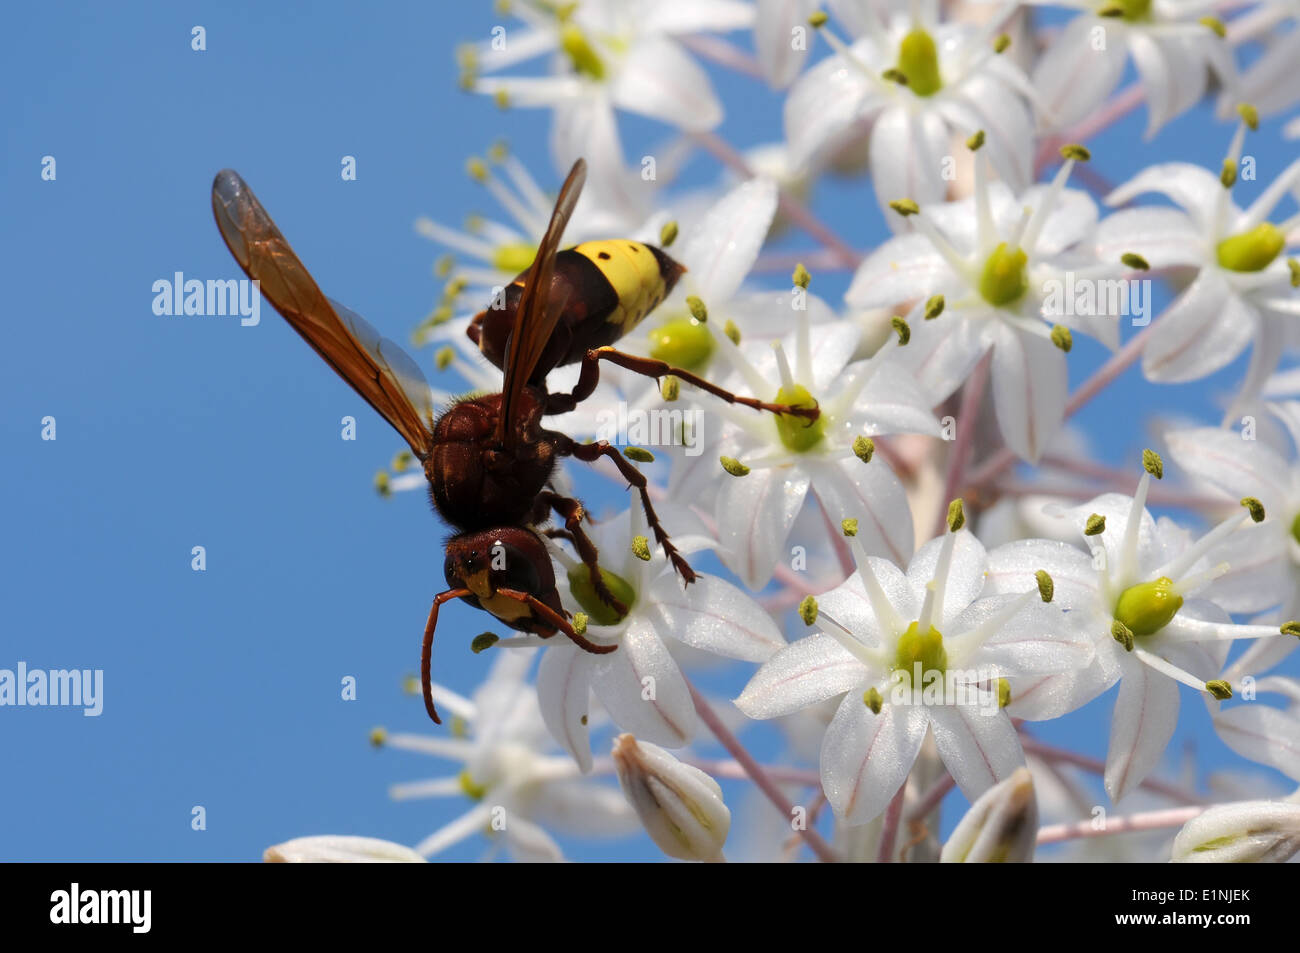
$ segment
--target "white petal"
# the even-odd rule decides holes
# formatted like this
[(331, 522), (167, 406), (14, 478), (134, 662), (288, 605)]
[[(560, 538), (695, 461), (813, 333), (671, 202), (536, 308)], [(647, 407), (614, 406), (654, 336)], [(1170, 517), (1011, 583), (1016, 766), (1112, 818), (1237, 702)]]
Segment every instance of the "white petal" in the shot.
[(561, 833), (589, 838), (621, 836), (636, 831), (639, 826), (634, 813), (617, 788), (601, 784), (595, 784), (586, 779), (554, 780), (538, 786), (530, 798), (528, 806), (530, 817), (547, 828)]
[[(818, 63), (799, 78), (790, 89), (784, 108), (784, 128), (792, 166), (803, 167), (815, 158), (820, 158), (840, 142), (856, 121), (867, 116), (880, 103), (873, 82), (856, 67), (847, 63), (840, 56), (832, 56)], [(855, 53), (866, 52), (870, 57), (872, 46), (868, 41), (861, 41), (853, 47)]]
[[(974, 534), (968, 531), (958, 531), (955, 535), (952, 558), (944, 586), (944, 597), (937, 627), (942, 631), (950, 630), (953, 622), (979, 595), (985, 585), (986, 551)], [(917, 594), (923, 594), (933, 581), (944, 539), (942, 536), (928, 541), (916, 552), (907, 569), (908, 584)]]
[(527, 818), (512, 814), (506, 816), (505, 829), (505, 837), (512, 856), (517, 861), (523, 863), (558, 863), (564, 859), (562, 850), (550, 835), (541, 827)]
[[(758, 0), (754, 40), (757, 57), (767, 81), (775, 88), (784, 88), (794, 81), (806, 61), (808, 43), (812, 41), (812, 29), (807, 23), (807, 18), (816, 8), (815, 0)], [(802, 49), (794, 49), (793, 32), (796, 28), (803, 28), (805, 41)]]
[(736, 0), (658, 0), (654, 3), (640, 7), (637, 23), (639, 29), (647, 33), (684, 34), (702, 32), (727, 32), (749, 28), (755, 21), (755, 9), (750, 4)]
[(1098, 570), (1094, 568), (1091, 557), (1074, 546), (1056, 540), (1026, 539), (999, 546), (988, 553), (987, 582), (989, 591), (999, 593), (1021, 593), (1031, 591), (1037, 586), (1036, 573), (1040, 570), (1047, 572), (1052, 578), (1054, 589), (1054, 603), (1065, 609), (1080, 609), (1092, 605), (1098, 597)]
[[(1057, 255), (1091, 236), (1098, 223), (1098, 212), (1096, 204), (1091, 197), (1082, 191), (1065, 188), (1054, 198), (1052, 208), (1041, 228), (1034, 249), (1036, 256)], [(1036, 186), (1026, 190), (1021, 201), (1037, 211), (1051, 196), (1051, 189), (1047, 186)]]
[(1050, 48), (1038, 57), (1038, 65), (1032, 76), (1032, 83), (1046, 112), (1049, 125), (1058, 129), (1075, 123), (1088, 114), (1106, 98), (1119, 82), (1125, 64), (1127, 48), (1122, 31), (1108, 29), (1103, 49), (1096, 49), (1091, 35), (1097, 21), (1089, 15), (1079, 15), (1070, 22)]
[(681, 250), (681, 260), (689, 269), (690, 281), (706, 305), (719, 304), (733, 297), (751, 268), (765, 240), (777, 207), (778, 188), (771, 179), (757, 177), (746, 181), (719, 200), (685, 240)]
[(898, 350), (895, 360), (899, 368), (911, 374), (924, 389), (931, 403), (936, 405), (955, 392), (970, 375), (989, 347), (992, 337), (978, 322), (966, 319), (958, 314), (946, 313), (931, 321), (913, 322), (911, 339), (908, 345)]
[[(817, 596), (820, 610), (844, 627), (865, 644), (873, 648), (882, 648), (899, 633), (885, 632), (875, 614), (860, 572), (855, 572), (843, 583), (832, 590)], [(868, 557), (868, 565), (886, 598), (899, 616), (910, 620), (918, 615), (921, 607), (921, 594), (894, 563), (877, 557)]]
[(976, 706), (958, 705), (927, 706), (939, 754), (964, 794), (972, 801), (999, 781), (1008, 777), (1018, 768), (1024, 765), (1024, 756), (1013, 724), (1004, 711), (987, 712)]
[(861, 662), (834, 639), (824, 634), (816, 634), (790, 644), (775, 655), (758, 670), (734, 704), (751, 719), (762, 719), (784, 716), (847, 691), (855, 692), (861, 704), (860, 689), (869, 682), (869, 674)]
[(1221, 739), (1232, 749), (1248, 759), (1277, 768), (1293, 780), (1300, 781), (1300, 720), (1284, 712), (1255, 703), (1246, 703), (1221, 711), (1213, 720)]
[(1112, 722), (1105, 776), (1105, 787), (1113, 802), (1118, 802), (1144, 779), (1157, 765), (1167, 746), (1176, 726), (1179, 707), (1179, 686), (1173, 679), (1150, 668), (1128, 653), (1121, 660), (1123, 674)]
[(906, 562), (912, 551), (914, 540), (910, 508), (902, 485), (887, 464), (878, 456), (865, 466), (855, 457), (845, 461), (809, 461), (813, 474), (815, 494), (834, 525), (847, 518), (858, 519), (858, 537), (868, 554), (884, 556), (899, 565)]
[(323, 835), (298, 838), (268, 848), (264, 853), (264, 861), (269, 862), (308, 863), (373, 863), (382, 862), (425, 863), (425, 858), (410, 848), (388, 841), (367, 837), (336, 835)]
[(864, 824), (883, 812), (908, 775), (924, 740), (928, 719), (925, 708), (885, 703), (877, 716), (855, 692), (845, 696), (824, 736), (821, 752), (821, 778), (827, 799), (838, 817), (850, 825)]
[(1207, 482), (1232, 498), (1254, 496), (1264, 502), (1267, 510), (1270, 505), (1282, 506), (1288, 494), (1287, 483), (1288, 465), (1277, 452), (1258, 441), (1244, 440), (1237, 431), (1218, 428), (1190, 428), (1166, 432), (1165, 439), (1169, 454), (1190, 476)]
[(592, 762), (588, 726), (590, 694), (590, 674), (593, 655), (572, 644), (557, 644), (548, 647), (542, 657), (537, 676), (537, 693), (543, 719), (553, 738), (574, 757), (583, 773), (591, 772)]
[(1067, 372), (1064, 354), (1048, 340), (1039, 336), (1001, 326), (997, 331), (991, 370), (996, 415), (1001, 433), (1009, 448), (1026, 461), (1036, 461), (1060, 427), (1067, 398)]
[[(1087, 667), (1093, 660), (1093, 637), (1081, 627), (1072, 625), (1067, 615), (1053, 604), (1044, 604), (1036, 594), (1033, 600), (971, 650), (969, 659), (961, 658), (950, 647), (949, 656), (951, 664), (967, 668), (989, 669), (1001, 677), (1017, 677), (1058, 674)], [(999, 614), (1024, 597), (1019, 595), (993, 595), (978, 600), (954, 621), (950, 631), (957, 634), (953, 641), (960, 646), (960, 636)]]
[(800, 467), (785, 466), (755, 470), (742, 478), (727, 477), (718, 494), (717, 515), (720, 559), (753, 590), (761, 589), (771, 577), (777, 562), (786, 556), (785, 544), (795, 518), (803, 505), (810, 483), (809, 475)]
[[(836, 415), (845, 436), (863, 434), (871, 436), (882, 434), (917, 433), (939, 436), (943, 430), (930, 409), (935, 402), (917, 381), (915, 375), (897, 363), (885, 363), (876, 367), (851, 412)], [(847, 378), (854, 370), (850, 369), (843, 377)]]
[[(1035, 721), (1050, 720), (1071, 712), (1092, 701), (1110, 689), (1118, 679), (1121, 671), (1111, 642), (1109, 632), (1105, 631), (1100, 638), (1095, 639), (1093, 660), (1087, 667), (1044, 676), (1032, 676), (1011, 680), (1011, 701), (1006, 710), (1011, 717)], [(1093, 620), (1098, 629), (1106, 624), (1106, 620)], [(1079, 627), (1086, 635), (1094, 629)]]
[(676, 663), (651, 625), (634, 614), (622, 637), (617, 651), (594, 658), (592, 687), (616, 724), (639, 738), (667, 747), (681, 747), (692, 739), (697, 725), (694, 705), (685, 681)]
[(1143, 371), (1150, 381), (1179, 382), (1199, 379), (1225, 366), (1237, 357), (1257, 332), (1258, 315), (1234, 293), (1217, 269), (1205, 268), (1186, 290), (1169, 306), (1153, 328), (1143, 354)]
[(707, 73), (671, 39), (647, 37), (635, 45), (626, 58), (611, 90), (611, 99), (619, 107), (655, 118), (689, 131), (705, 131), (714, 128), (723, 120), (723, 107), (714, 92)]
[(891, 307), (909, 299), (924, 296), (958, 286), (961, 280), (952, 270), (927, 237), (919, 234), (909, 234), (891, 238), (870, 255), (858, 268), (845, 298), (849, 304), (862, 308)]
[(904, 218), (889, 209), (889, 202), (899, 199), (912, 199), (923, 206), (944, 201), (947, 183), (942, 178), (943, 160), (949, 150), (947, 128), (938, 115), (928, 112), (915, 114), (903, 106), (885, 109), (877, 119), (871, 133), (870, 160), (871, 177), (877, 198), (890, 228), (901, 232), (907, 228)]
[(1104, 218), (1098, 226), (1094, 246), (1095, 254), (1105, 263), (1119, 263), (1122, 255), (1131, 252), (1141, 255), (1152, 268), (1198, 265), (1205, 261), (1207, 253), (1202, 237), (1193, 220), (1184, 212), (1177, 209), (1160, 207), (1142, 207), (1118, 211)]
[(779, 628), (768, 613), (748, 595), (728, 582), (713, 576), (699, 575), (694, 583), (684, 586), (675, 575), (666, 574), (654, 582), (650, 596), (652, 606), (646, 610), (661, 635), (672, 637), (695, 648), (731, 658), (757, 662), (765, 661), (786, 645)]
[(1033, 118), (1021, 97), (1012, 91), (999, 79), (989, 74), (977, 74), (966, 80), (960, 90), (960, 104), (972, 111), (976, 124), (962, 131), (970, 134), (981, 128), (986, 134), (986, 147), (992, 165), (1010, 186), (1018, 191), (1028, 185), (1033, 175), (1032, 145), (1035, 137)]
[(1144, 193), (1155, 192), (1166, 196), (1187, 212), (1201, 229), (1206, 229), (1223, 187), (1218, 177), (1202, 167), (1184, 163), (1164, 163), (1150, 166), (1108, 195), (1105, 200), (1108, 205), (1116, 206), (1125, 204), (1133, 198)]
[(1208, 71), (1204, 58), (1191, 48), (1184, 39), (1177, 37), (1159, 38), (1138, 30), (1130, 32), (1130, 49), (1143, 84), (1149, 115), (1146, 137), (1150, 139), (1167, 122), (1197, 102), (1203, 94), (1207, 83)]

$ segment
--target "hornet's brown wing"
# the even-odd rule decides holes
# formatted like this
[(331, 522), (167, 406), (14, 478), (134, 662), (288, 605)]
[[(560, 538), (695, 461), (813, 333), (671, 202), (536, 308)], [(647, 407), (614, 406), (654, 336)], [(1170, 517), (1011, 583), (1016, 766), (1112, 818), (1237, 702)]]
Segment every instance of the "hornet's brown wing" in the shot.
[(555, 260), (565, 228), (581, 193), (586, 175), (586, 163), (580, 157), (574, 164), (558, 196), (549, 224), (530, 269), (526, 273), (504, 364), (503, 396), (496, 437), (502, 444), (518, 439), (519, 433), (513, 423), (519, 407), (519, 398), (550, 339), (562, 309), (549, 307)]
[(222, 170), (213, 182), (212, 201), (215, 220), (232, 255), (280, 314), (345, 381), (398, 431), (422, 461), (432, 449), (433, 398), (428, 384), (415, 361), (395, 343), (380, 336), (363, 318), (324, 295), (249, 187), (234, 170)]

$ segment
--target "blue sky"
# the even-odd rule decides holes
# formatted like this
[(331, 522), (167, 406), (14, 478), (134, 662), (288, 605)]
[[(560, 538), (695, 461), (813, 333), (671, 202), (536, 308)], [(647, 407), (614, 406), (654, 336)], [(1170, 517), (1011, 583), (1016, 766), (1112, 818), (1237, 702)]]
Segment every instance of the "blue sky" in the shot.
[[(4, 39), (3, 255), (10, 304), (5, 347), (0, 348), (4, 612), (0, 632), (0, 667), (104, 669), (104, 715), (87, 719), (76, 709), (1, 709), (0, 859), (256, 859), (269, 844), (311, 833), (360, 833), (412, 844), (466, 806), (457, 802), (390, 803), (388, 784), (446, 772), (444, 764), (367, 745), (370, 727), (431, 731), (418, 699), (402, 694), (432, 595), (441, 588), (442, 529), (420, 493), (381, 501), (370, 484), (400, 441), (269, 309), (254, 329), (229, 318), (163, 317), (152, 313), (152, 283), (177, 271), (204, 278), (239, 274), (212, 224), (208, 188), (217, 169), (234, 166), (253, 185), (326, 291), (402, 342), (439, 292), (429, 267), (438, 253), (411, 228), (420, 213), (455, 225), (473, 211), (497, 212), (487, 195), (466, 185), (464, 159), (502, 136), (550, 189), (559, 181), (549, 166), (544, 113), (500, 110), (455, 88), (454, 46), (496, 23), (489, 3), (312, 4), (29, 4), (10, 11)], [(1155, 388), (1132, 374), (1079, 417), (1108, 462), (1131, 462), (1148, 437), (1134, 428), (1131, 414), (1190, 414), (1212, 423), (1216, 396), (1241, 377), (1243, 363), (1193, 387)], [(1198, 111), (1143, 145), (1141, 113), (1093, 141), (1098, 171), (1118, 183), (1155, 156), (1218, 166), (1232, 130)], [(779, 98), (748, 78), (715, 76), (729, 115), (720, 133), (742, 147), (779, 136)], [(879, 242), (885, 232), (866, 185), (831, 184), (816, 197), (816, 211), (857, 245)], [(468, 693), (489, 666), (457, 633), (478, 633), (484, 621), (457, 607), (448, 612), (437, 658), (439, 679)], [(1112, 696), (1043, 729), (1042, 736), (1103, 757)], [(1209, 766), (1243, 763), (1228, 754), (1191, 698), (1171, 752), (1193, 744)], [(647, 838), (595, 845), (565, 841), (578, 858), (658, 858)], [(1252, 141), (1265, 182), (1293, 156), (1270, 122)], [(664, 136), (665, 128), (636, 120), (623, 125), (629, 153)], [(621, 492), (585, 476), (578, 486), (599, 507), (621, 505)], [(1100, 349), (1082, 342), (1070, 359), (1075, 383), (1102, 359)], [(747, 667), (701, 678), (721, 694), (738, 691)], [(717, 168), (704, 156), (687, 167), (686, 184), (707, 184)], [(816, 289), (835, 300), (848, 276), (826, 276)], [(357, 416), (358, 440), (339, 440), (339, 418)], [(357, 181), (340, 180), (341, 156), (357, 157)], [(358, 700), (340, 700), (340, 678), (357, 678)], [(191, 547), (206, 547), (207, 571), (190, 571)], [(206, 27), (207, 51), (190, 50), (191, 27)], [(41, 419), (56, 417), (58, 440), (40, 440)], [(56, 157), (57, 180), (40, 179), (44, 155)], [(206, 808), (207, 830), (191, 830), (193, 806)], [(774, 752), (774, 737), (756, 732), (759, 751)], [(481, 840), (448, 855), (476, 858)], [(727, 784), (736, 805), (744, 786)]]

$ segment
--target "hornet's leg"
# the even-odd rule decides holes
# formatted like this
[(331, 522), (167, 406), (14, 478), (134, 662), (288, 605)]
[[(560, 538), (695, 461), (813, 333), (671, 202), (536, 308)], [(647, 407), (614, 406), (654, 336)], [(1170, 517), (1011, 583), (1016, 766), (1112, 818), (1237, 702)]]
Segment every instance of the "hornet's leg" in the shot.
[(655, 511), (648, 492), (648, 482), (636, 466), (605, 441), (582, 444), (563, 434), (548, 431), (545, 436), (554, 441), (557, 453), (573, 457), (584, 462), (594, 462), (602, 456), (610, 458), (629, 485), (638, 490), (647, 520), (657, 542), (661, 547), (676, 571), (687, 584), (696, 580), (696, 575), (685, 559), (671, 542)]
[(565, 520), (565, 536), (574, 546), (580, 558), (589, 571), (591, 581), (598, 597), (622, 616), (627, 614), (629, 608), (610, 592), (600, 573), (598, 562), (598, 551), (581, 524), (587, 513), (579, 500), (562, 496), (551, 491), (544, 491), (540, 498)]
[[(575, 631), (571, 623), (560, 614), (533, 595), (519, 590), (499, 588), (494, 593), (512, 599), (528, 606), (538, 618), (562, 632), (579, 647), (592, 654), (607, 654), (616, 650), (618, 645), (600, 645), (592, 642)], [(541, 635), (542, 638), (549, 638), (549, 635)]]
[(599, 361), (604, 360), (644, 376), (658, 379), (670, 375), (728, 402), (775, 414), (802, 417), (811, 423), (819, 418), (819, 409), (767, 402), (735, 394), (688, 371), (674, 367), (660, 360), (632, 355), (609, 347), (602, 347), (588, 351), (583, 361), (578, 383), (570, 394), (553, 394), (548, 396), (545, 413), (549, 416), (570, 411), (593, 393), (599, 380)]
[(441, 605), (450, 600), (471, 594), (470, 590), (462, 588), (444, 591), (436, 596), (429, 615), (423, 637), (421, 657), (421, 673), (423, 698), (427, 713), (435, 723), (441, 724), (432, 697), (431, 674), (431, 655), (433, 638)]

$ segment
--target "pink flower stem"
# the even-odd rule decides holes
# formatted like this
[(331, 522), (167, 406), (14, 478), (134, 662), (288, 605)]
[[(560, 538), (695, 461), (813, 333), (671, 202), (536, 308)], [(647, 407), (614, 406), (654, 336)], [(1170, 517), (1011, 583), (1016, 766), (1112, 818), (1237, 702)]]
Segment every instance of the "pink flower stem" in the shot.
[(1057, 155), (1057, 151), (1064, 143), (1082, 143), (1137, 108), (1146, 96), (1140, 83), (1134, 83), (1117, 94), (1101, 106), (1092, 114), (1062, 133), (1045, 138), (1040, 147), (1035, 159), (1035, 169), (1039, 174)]
[(906, 786), (905, 781), (888, 806), (884, 816), (877, 857), (877, 863), (892, 863), (895, 842), (902, 817)]
[(951, 774), (945, 772), (943, 777), (922, 794), (907, 816), (909, 821), (921, 821), (933, 811), (938, 808), (948, 793), (954, 789), (956, 783)]
[[(774, 780), (753, 757), (721, 720), (695, 686), (686, 680), (698, 715), (726, 751), (735, 759), (758, 788), (789, 822), (795, 817), (794, 805), (787, 799)], [(798, 832), (812, 851), (824, 862), (837, 862), (839, 858), (835, 852), (814, 828), (808, 826)]]
[(949, 457), (947, 474), (932, 535), (941, 536), (946, 528), (947, 510), (950, 503), (956, 496), (961, 485), (973, 447), (979, 408), (981, 404), (988, 380), (992, 354), (986, 352), (965, 384), (957, 419), (957, 433)]
[[(857, 253), (818, 219), (797, 199), (783, 189), (779, 192), (778, 201), (779, 207), (788, 217), (839, 257), (842, 268), (856, 268), (860, 260)], [(755, 178), (755, 173), (740, 153), (714, 133), (705, 131), (690, 134), (692, 139), (744, 179)]]
[(1037, 844), (1049, 844), (1075, 839), (1097, 837), (1125, 833), (1155, 830), (1173, 827), (1179, 827), (1206, 811), (1207, 806), (1189, 806), (1141, 813), (1105, 820), (1098, 827), (1093, 820), (1045, 826), (1038, 829)]

